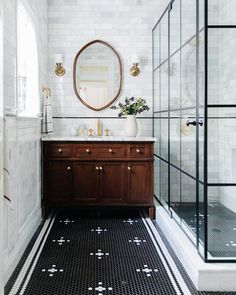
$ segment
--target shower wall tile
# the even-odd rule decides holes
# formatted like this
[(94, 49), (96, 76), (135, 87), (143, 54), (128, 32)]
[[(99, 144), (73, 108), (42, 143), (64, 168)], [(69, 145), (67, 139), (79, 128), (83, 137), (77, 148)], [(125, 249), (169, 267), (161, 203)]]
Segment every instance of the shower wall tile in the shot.
[[(236, 60), (235, 54), (236, 42), (236, 29), (210, 29), (210, 62), (209, 89), (211, 102), (223, 104), (235, 104), (236, 88), (236, 76), (235, 72)], [(236, 125), (236, 120), (227, 115), (228, 109), (225, 112), (226, 119), (217, 119), (209, 121), (209, 144), (210, 154), (208, 166), (210, 174), (210, 181), (222, 183), (231, 182), (236, 183), (236, 172), (234, 168), (236, 165), (235, 151), (236, 143), (235, 131)], [(233, 0), (228, 0), (224, 1), (220, 0), (212, 0), (208, 2), (212, 8), (210, 11), (210, 24), (222, 24), (224, 25), (235, 24), (235, 17), (233, 12), (236, 8), (236, 2)], [(231, 210), (236, 211), (236, 197), (234, 187), (221, 187), (215, 190), (215, 198)], [(217, 110), (214, 117), (218, 116)]]
[[(122, 91), (119, 98), (116, 102), (121, 101), (127, 96), (140, 96), (146, 99), (151, 110), (142, 114), (144, 116), (150, 117), (152, 113), (152, 40), (151, 31), (154, 24), (158, 19), (163, 8), (168, 4), (168, 0), (160, 1), (151, 0), (147, 1), (136, 0), (128, 1), (121, 0), (117, 1), (99, 1), (99, 6), (93, 1), (81, 0), (83, 1), (56, 1), (48, 0), (49, 8), (48, 14), (49, 44), (49, 84), (52, 90), (52, 95), (53, 115), (58, 117), (63, 116), (80, 116), (98, 117), (102, 118), (106, 116), (113, 117), (117, 117), (117, 112), (113, 110), (108, 109), (98, 112), (93, 111), (84, 106), (75, 95), (73, 89), (73, 62), (76, 54), (80, 48), (90, 41), (96, 39), (100, 39), (109, 43), (117, 50), (121, 57), (123, 66), (123, 80)], [(63, 54), (66, 73), (64, 77), (57, 77), (54, 72), (55, 65), (54, 56), (57, 52)], [(133, 53), (137, 53), (140, 57), (141, 61), (140, 63), (141, 73), (138, 77), (133, 77), (128, 73), (132, 63), (131, 57)], [(62, 131), (68, 127), (63, 127), (61, 123), (68, 125), (66, 120), (60, 121), (60, 126), (58, 120), (54, 120), (55, 128), (57, 132), (62, 127)], [(151, 133), (152, 129), (151, 121), (144, 121), (149, 123), (148, 132)], [(117, 124), (112, 119), (111, 123), (115, 125), (110, 128), (115, 130)], [(87, 120), (83, 123), (86, 124)]]

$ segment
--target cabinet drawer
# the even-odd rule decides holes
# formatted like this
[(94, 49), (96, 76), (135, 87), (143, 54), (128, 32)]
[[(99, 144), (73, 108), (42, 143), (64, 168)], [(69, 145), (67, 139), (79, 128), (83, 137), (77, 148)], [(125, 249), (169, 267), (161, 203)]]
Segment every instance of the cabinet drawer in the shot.
[(90, 145), (86, 144), (82, 144), (80, 145), (76, 145), (76, 149), (75, 154), (76, 157), (85, 158), (116, 158), (123, 157), (125, 154), (125, 150), (124, 146), (117, 144), (111, 144), (107, 145), (101, 144), (94, 144)]
[(46, 155), (47, 157), (52, 158), (67, 158), (71, 156), (71, 145), (69, 144), (55, 144), (51, 143), (47, 145), (46, 146), (46, 151), (45, 149)]
[(130, 144), (128, 148), (128, 156), (132, 158), (147, 158), (151, 156), (150, 145), (146, 144)]

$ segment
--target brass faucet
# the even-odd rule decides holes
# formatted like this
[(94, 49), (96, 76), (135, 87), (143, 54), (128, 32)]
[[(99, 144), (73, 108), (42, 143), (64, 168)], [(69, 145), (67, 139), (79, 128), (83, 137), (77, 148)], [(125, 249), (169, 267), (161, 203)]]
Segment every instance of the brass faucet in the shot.
[(88, 128), (88, 134), (89, 132), (88, 136), (94, 136), (94, 131), (91, 127), (89, 130)]
[(105, 129), (105, 136), (110, 136), (109, 133), (110, 130), (109, 129)]

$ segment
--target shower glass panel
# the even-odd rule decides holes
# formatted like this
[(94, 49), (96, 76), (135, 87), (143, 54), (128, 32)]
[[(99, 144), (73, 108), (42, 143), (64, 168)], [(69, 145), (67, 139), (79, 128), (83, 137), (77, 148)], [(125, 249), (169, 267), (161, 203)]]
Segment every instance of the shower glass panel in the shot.
[(161, 43), (160, 50), (160, 62), (161, 64), (166, 61), (168, 60), (168, 15), (164, 15), (161, 21), (160, 27), (160, 45)]
[(160, 201), (160, 183), (161, 179), (160, 177), (161, 173), (160, 160), (157, 158), (155, 158), (154, 165), (154, 172), (155, 176), (154, 181), (154, 194)]
[(154, 82), (154, 102), (153, 109), (154, 107), (154, 112), (159, 111), (160, 111), (160, 93), (161, 89), (160, 84), (160, 68), (158, 68), (154, 73), (154, 78), (153, 76)]
[[(182, 26), (181, 35), (181, 45), (183, 45), (191, 40), (193, 45), (196, 41), (196, 37), (195, 39), (196, 33), (196, 1), (190, 0), (181, 0), (181, 16), (182, 14), (181, 23), (181, 28)], [(194, 36), (194, 40), (193, 38)]]
[(162, 203), (167, 209), (168, 207), (168, 202), (169, 188), (168, 181), (169, 177), (168, 168), (168, 164), (165, 162), (164, 161), (160, 161), (160, 167), (161, 173), (160, 178), (160, 195)]
[(157, 68), (159, 66), (160, 62), (160, 47), (159, 49), (160, 45), (160, 25), (155, 31), (153, 34), (153, 44), (156, 51), (156, 54), (154, 54), (153, 64), (154, 68)]
[(196, 196), (196, 181), (195, 179), (190, 177), (184, 173), (181, 173), (181, 216), (180, 216), (184, 225), (187, 226), (188, 230), (186, 232), (193, 241), (195, 244), (197, 240), (193, 238), (197, 231), (197, 217)]
[(163, 113), (163, 116), (168, 117), (168, 112), (167, 114), (168, 108), (169, 91), (168, 88), (168, 70), (169, 66), (168, 65), (168, 60), (161, 65), (160, 69), (161, 85), (160, 92), (161, 90), (161, 100), (160, 107), (161, 111), (165, 112), (167, 113)]
[(181, 206), (181, 186), (180, 188), (181, 180), (181, 172), (177, 169), (171, 166), (170, 169), (170, 198), (171, 202), (170, 203), (170, 207), (175, 214), (173, 214), (173, 216), (177, 222), (181, 223), (180, 219), (181, 209), (180, 204)]
[(236, 21), (235, 17), (236, 1), (226, 0), (172, 0), (153, 30), (153, 49), (154, 65), (153, 70), (154, 92), (154, 134), (158, 139), (155, 149), (155, 194), (170, 214), (197, 247), (199, 254), (206, 262), (236, 262), (236, 256), (236, 120)]
[(169, 121), (170, 123), (170, 163), (175, 166), (180, 167), (180, 150), (181, 152), (180, 139), (180, 118), (171, 118), (171, 116)]

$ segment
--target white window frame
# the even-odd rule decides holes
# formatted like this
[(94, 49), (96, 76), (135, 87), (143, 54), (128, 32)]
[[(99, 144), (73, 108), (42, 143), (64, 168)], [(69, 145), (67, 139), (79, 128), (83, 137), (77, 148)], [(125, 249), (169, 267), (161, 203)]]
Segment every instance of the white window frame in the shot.
[[(22, 117), (39, 117), (40, 115), (40, 101), (39, 80), (39, 56), (38, 43), (36, 26), (33, 20), (34, 20), (34, 16), (27, 3), (23, 0), (18, 0), (16, 4), (16, 16), (17, 20), (16, 25), (17, 23), (16, 31), (17, 37), (17, 70), (16, 81), (17, 109), (17, 116)], [(36, 73), (33, 73), (36, 77), (35, 81), (32, 82), (35, 84), (35, 91), (33, 91), (33, 98), (32, 105), (36, 104), (36, 107), (32, 106), (31, 110), (26, 108), (26, 111), (21, 112), (19, 102), (20, 104), (19, 95), (19, 83), (18, 85), (19, 77), (19, 54), (18, 49), (19, 51), (18, 30), (19, 21), (18, 18), (18, 9), (23, 9), (25, 14), (32, 26), (31, 27), (33, 31), (34, 37), (35, 47), (36, 51), (34, 52), (36, 56), (34, 60), (33, 65), (36, 69)], [(29, 101), (30, 100), (28, 96), (28, 103)], [(31, 92), (32, 90), (34, 88), (31, 88)], [(26, 104), (27, 102), (27, 97), (26, 99)]]

